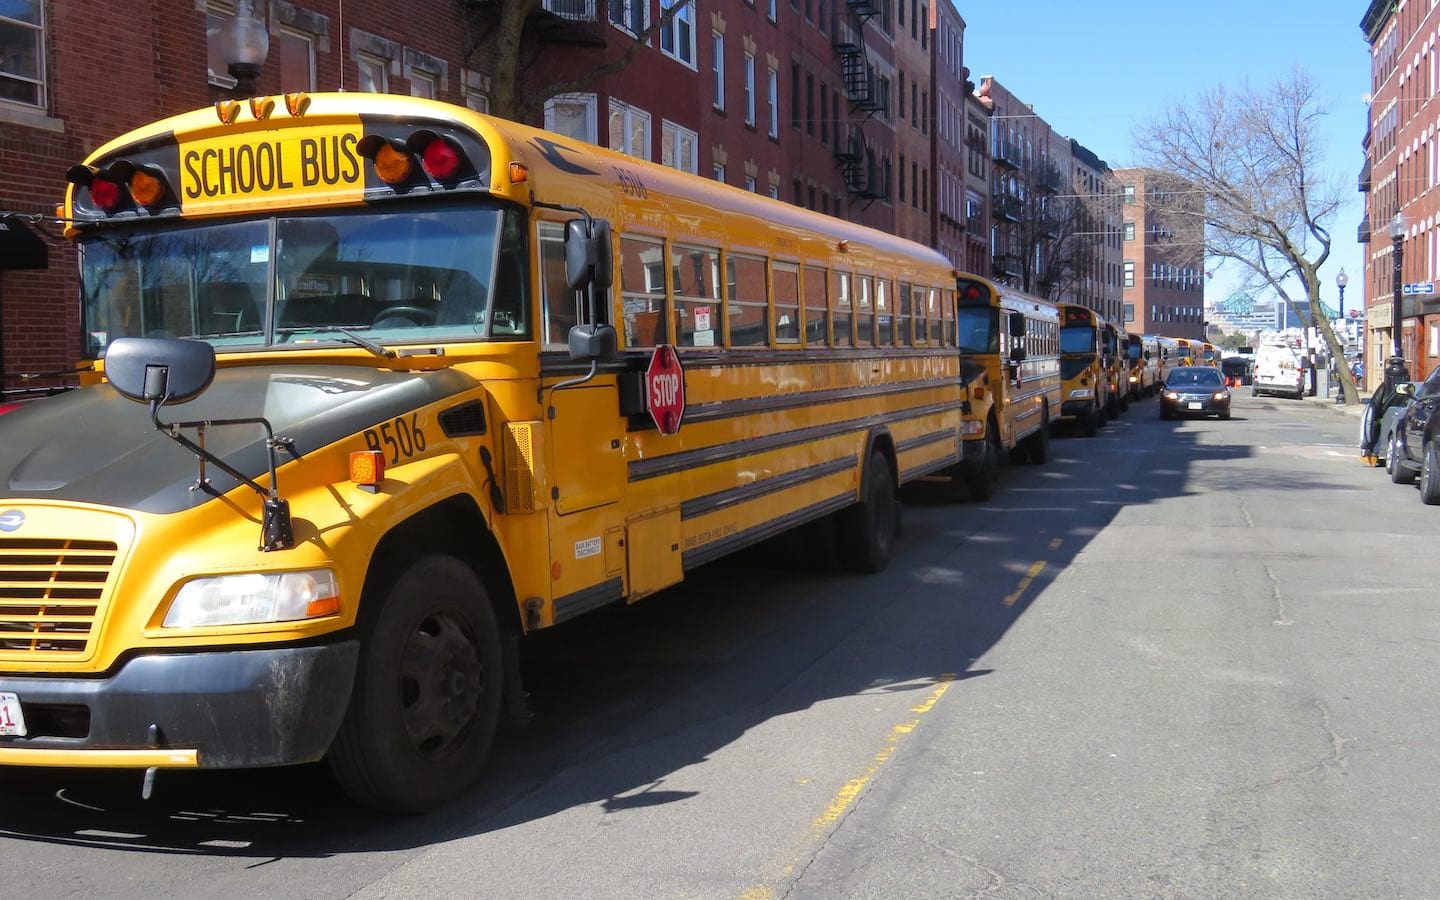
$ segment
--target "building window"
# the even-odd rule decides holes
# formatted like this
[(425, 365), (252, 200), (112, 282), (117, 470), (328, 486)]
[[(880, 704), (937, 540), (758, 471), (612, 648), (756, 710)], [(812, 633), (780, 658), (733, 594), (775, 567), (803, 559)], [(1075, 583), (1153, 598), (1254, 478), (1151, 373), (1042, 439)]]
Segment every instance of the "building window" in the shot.
[(771, 199), (780, 200), (780, 189), (778, 183), (773, 183), (769, 186), (768, 195)]
[(436, 85), (433, 76), (423, 73), (416, 72), (409, 75), (410, 87), (411, 96), (436, 99)]
[(562, 94), (548, 100), (545, 107), (545, 129), (579, 140), (591, 143), (597, 143), (597, 100), (595, 94)]
[(903, 120), (906, 114), (905, 97), (905, 85), (906, 83), (904, 71), (898, 73), (898, 116)]
[(1135, 307), (1133, 303), (1125, 303), (1123, 306), (1123, 321), (1127, 323), (1135, 321)]
[(745, 124), (753, 126), (755, 122), (755, 58), (753, 54), (746, 52), (744, 59), (744, 74)]
[(696, 149), (698, 136), (695, 132), (669, 121), (663, 121), (662, 126), (662, 164), (693, 174), (698, 173), (698, 162)]
[(315, 63), (315, 49), (313, 36), (283, 26), (279, 32), (279, 61), (282, 92), (312, 91), (316, 90)]
[(792, 80), (792, 127), (797, 130), (801, 127), (802, 114), (801, 105), (802, 98), (801, 93), (801, 80), (800, 67), (798, 63), (792, 62), (791, 68)]
[(362, 52), (356, 59), (359, 76), (359, 90), (367, 92), (384, 93), (388, 91), (388, 64), (386, 60)]
[(713, 60), (712, 64), (713, 82), (713, 106), (719, 110), (724, 110), (726, 101), (725, 90), (724, 41), (723, 34), (716, 32), (712, 32), (712, 48)]
[(611, 24), (635, 36), (645, 33), (648, 26), (649, 3), (645, 0), (609, 0), (609, 17)]
[(745, 179), (745, 189), (750, 192), (754, 193), (757, 192), (757, 182), (755, 176), (747, 176)]
[(768, 0), (767, 15), (768, 20), (773, 23), (777, 21), (777, 0)]
[(772, 68), (768, 70), (768, 89), (769, 121), (768, 136), (772, 138), (778, 138), (779, 103), (778, 94), (778, 72)]
[(1135, 262), (1132, 260), (1126, 260), (1123, 264), (1123, 287), (1135, 287)]
[(1134, 185), (1123, 185), (1123, 202), (1126, 204), (1132, 204), (1135, 202), (1136, 194), (1136, 189)]
[(1136, 223), (1132, 221), (1128, 221), (1123, 223), (1123, 241), (1134, 241), (1136, 234)]
[(691, 67), (695, 66), (695, 37), (693, 25), (694, 9), (694, 0), (661, 0), (662, 16), (674, 9), (673, 15), (664, 24), (661, 30), (661, 46), (662, 52)]
[(815, 81), (813, 73), (806, 72), (805, 102), (806, 106), (806, 134), (815, 135)]
[(403, 50), (404, 73), (410, 84), (410, 93), (414, 96), (436, 99), (447, 86), (448, 62), (438, 57), (407, 48)]
[(489, 77), (481, 73), (461, 68), (461, 90), (465, 105), (470, 109), (477, 112), (489, 114), (490, 110), (490, 99), (488, 95), (491, 85), (491, 81)]
[(6, 0), (0, 3), (0, 99), (43, 108), (46, 104), (43, 42), (44, 34), (43, 4), (38, 0)]
[(719, 182), (724, 183), (726, 180), (726, 166), (718, 163), (713, 165), (712, 174), (713, 179)]
[(652, 118), (649, 113), (619, 101), (611, 99), (609, 103), (609, 148), (647, 161), (651, 157), (650, 123)]

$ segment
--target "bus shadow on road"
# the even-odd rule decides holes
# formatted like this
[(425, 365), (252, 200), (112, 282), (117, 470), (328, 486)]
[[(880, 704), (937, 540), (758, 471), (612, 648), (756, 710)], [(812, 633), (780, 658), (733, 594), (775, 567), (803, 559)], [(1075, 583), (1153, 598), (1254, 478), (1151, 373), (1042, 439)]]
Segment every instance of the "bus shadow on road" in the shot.
[[(758, 726), (831, 700), (868, 693), (913, 693), (918, 701), (942, 681), (956, 681), (950, 696), (992, 671), (983, 658), (1047, 591), (1058, 576), (1121, 511), (1193, 493), (1194, 463), (1234, 462), (1252, 455), (1247, 445), (1198, 445), (1198, 432), (1131, 415), (1107, 428), (1101, 439), (1066, 441), (1047, 466), (1007, 466), (994, 500), (978, 504), (919, 487), (906, 492), (905, 530), (886, 575), (866, 576), (817, 572), (773, 546), (691, 572), (685, 583), (633, 605), (609, 607), (526, 639), (525, 675), (535, 716), (529, 727), (501, 734), (483, 782), (445, 808), (425, 816), (397, 818), (354, 808), (339, 795), (322, 765), (269, 771), (159, 773), (154, 799), (140, 799), (140, 773), (51, 770), (0, 771), (6, 814), (0, 822), (0, 838), (92, 847), (117, 852), (226, 857), (236, 860), (222, 884), (245, 890), (245, 872), (270, 861), (417, 848), (467, 835), (497, 834), (582, 806), (617, 815), (688, 800), (698, 795), (677, 773), (702, 763)], [(1229, 489), (1244, 490), (1247, 480), (1238, 470)]]

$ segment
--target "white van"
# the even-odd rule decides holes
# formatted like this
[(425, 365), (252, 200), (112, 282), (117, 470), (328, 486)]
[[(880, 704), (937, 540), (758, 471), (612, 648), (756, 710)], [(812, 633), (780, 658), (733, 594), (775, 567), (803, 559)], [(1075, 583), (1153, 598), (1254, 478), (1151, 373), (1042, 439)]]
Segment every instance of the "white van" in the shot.
[(1255, 358), (1252, 393), (1257, 396), (1264, 394), (1281, 394), (1302, 400), (1305, 390), (1305, 373), (1301, 353), (1297, 349), (1281, 343), (1263, 344), (1257, 349)]

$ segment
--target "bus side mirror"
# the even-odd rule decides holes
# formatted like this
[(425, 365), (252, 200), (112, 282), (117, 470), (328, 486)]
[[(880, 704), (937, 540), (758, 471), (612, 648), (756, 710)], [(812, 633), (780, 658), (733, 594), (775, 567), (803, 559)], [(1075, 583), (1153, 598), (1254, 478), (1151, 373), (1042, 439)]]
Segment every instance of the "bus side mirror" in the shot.
[(571, 360), (603, 361), (614, 358), (618, 352), (618, 342), (616, 329), (611, 324), (591, 324), (573, 326), (568, 333), (569, 352)]
[(46, 245), (39, 235), (17, 216), (0, 216), (0, 270), (43, 269), (48, 267), (48, 253)]
[(105, 373), (112, 386), (123, 396), (131, 400), (153, 405), (163, 405), (183, 403), (197, 396), (209, 387), (215, 374), (215, 355), (213, 346), (203, 341), (147, 338), (120, 338), (111, 343), (105, 354), (104, 363)]
[(571, 289), (580, 290), (592, 286), (598, 290), (608, 289), (612, 283), (612, 243), (609, 222), (601, 219), (576, 219), (566, 222), (564, 243), (567, 281)]

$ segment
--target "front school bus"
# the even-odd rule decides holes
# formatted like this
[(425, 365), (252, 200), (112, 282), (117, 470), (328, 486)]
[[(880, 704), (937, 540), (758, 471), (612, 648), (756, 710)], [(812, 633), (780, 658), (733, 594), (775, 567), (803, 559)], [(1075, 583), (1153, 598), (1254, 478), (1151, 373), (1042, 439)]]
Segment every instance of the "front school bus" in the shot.
[(789, 528), (810, 524), (852, 571), (877, 571), (887, 565), (898, 530), (897, 486), (959, 464), (964, 393), (954, 332), (953, 269), (939, 254), (911, 242), (570, 139), (432, 101), (386, 95), (338, 94), (228, 101), (147, 126), (104, 145), (71, 170), (62, 215), (81, 255), (83, 357), (92, 361), (84, 386), (0, 418), (0, 765), (146, 769), (249, 767), (326, 760), (351, 797), (382, 809), (419, 810), (443, 803), (477, 779), (503, 711), (524, 714), (516, 660), (523, 634), (678, 584), (688, 570)]

